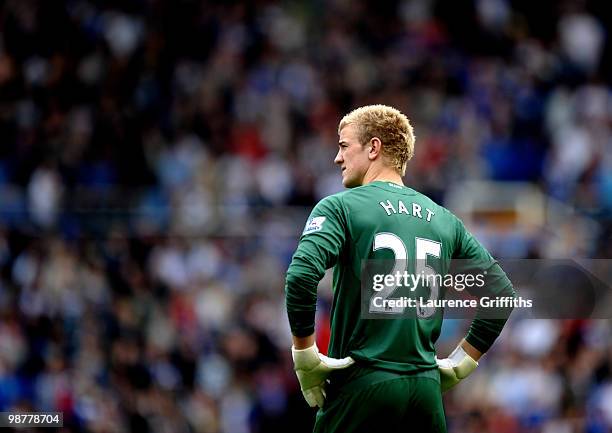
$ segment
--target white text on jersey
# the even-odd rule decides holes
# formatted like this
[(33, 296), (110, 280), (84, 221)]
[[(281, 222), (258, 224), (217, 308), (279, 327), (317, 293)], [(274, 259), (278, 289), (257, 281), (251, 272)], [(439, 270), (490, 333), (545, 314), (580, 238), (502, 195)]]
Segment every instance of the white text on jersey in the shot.
[[(389, 200), (378, 202), (389, 216), (393, 214), (402, 214), (411, 215), (418, 218), (423, 219), (422, 210), (422, 206), (416, 203), (411, 203), (411, 211), (406, 206), (402, 200), (398, 200), (396, 208)], [(426, 216), (425, 218), (427, 222), (430, 222), (432, 217), (436, 214), (431, 210), (425, 207)]]

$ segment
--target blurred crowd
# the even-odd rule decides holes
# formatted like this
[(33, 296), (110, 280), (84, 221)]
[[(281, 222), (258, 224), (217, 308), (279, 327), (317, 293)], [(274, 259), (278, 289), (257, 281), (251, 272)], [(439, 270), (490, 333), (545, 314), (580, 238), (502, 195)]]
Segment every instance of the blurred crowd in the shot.
[[(595, 241), (575, 251), (543, 248), (541, 236), (529, 240), (530, 257), (612, 256), (612, 20), (605, 1), (500, 0), (352, 2), (347, 0), (222, 2), (183, 0), (86, 1), (6, 0), (0, 3), (0, 398), (0, 410), (63, 410), (66, 432), (228, 433), (310, 431), (314, 414), (303, 401), (291, 367), (289, 330), (284, 310), (284, 274), (310, 208), (321, 198), (342, 188), (334, 162), (339, 118), (353, 107), (370, 103), (390, 104), (407, 113), (415, 128), (418, 145), (404, 182), (443, 204), (449, 187), (463, 181), (528, 181), (596, 226)], [(445, 398), (450, 432), (604, 433), (612, 430), (612, 334), (609, 320), (523, 320), (515, 316), (475, 376)], [(468, 322), (447, 320), (438, 348), (445, 353), (463, 336)], [(324, 341), (329, 303), (329, 280), (321, 283), (320, 338)], [(577, 237), (571, 223), (550, 229)], [(504, 256), (503, 245), (492, 249), (493, 255)]]

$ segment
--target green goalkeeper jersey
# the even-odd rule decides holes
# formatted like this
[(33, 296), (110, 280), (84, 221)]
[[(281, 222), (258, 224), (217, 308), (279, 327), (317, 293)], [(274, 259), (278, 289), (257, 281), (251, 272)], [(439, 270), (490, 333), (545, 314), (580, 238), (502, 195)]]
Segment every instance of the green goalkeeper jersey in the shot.
[[(371, 281), (361, 281), (365, 263), (380, 261), (391, 264), (393, 272), (405, 270), (413, 274), (447, 274), (452, 259), (464, 259), (481, 270), (486, 277), (486, 283), (478, 295), (514, 296), (512, 285), (497, 263), (486, 250), (466, 229), (461, 221), (449, 211), (413, 189), (385, 181), (376, 181), (328, 197), (320, 201), (310, 215), (287, 273), (286, 284), (286, 303), (292, 333), (297, 336), (307, 336), (313, 334), (318, 284), (327, 269), (333, 267), (333, 298), (331, 316), (331, 336), (328, 355), (337, 358), (348, 356), (373, 367), (402, 372), (422, 371), (436, 367), (434, 344), (440, 333), (443, 311), (439, 308), (414, 308), (415, 316), (406, 319), (401, 307), (381, 306), (382, 301), (396, 299), (404, 295), (414, 298), (439, 299), (445, 296), (444, 287), (431, 285), (411, 289), (389, 285), (375, 292)], [(505, 320), (480, 318), (477, 314), (465, 339), (483, 353), (488, 349), (500, 332)], [(383, 319), (372, 318), (363, 312), (364, 305), (367, 312), (381, 315)]]

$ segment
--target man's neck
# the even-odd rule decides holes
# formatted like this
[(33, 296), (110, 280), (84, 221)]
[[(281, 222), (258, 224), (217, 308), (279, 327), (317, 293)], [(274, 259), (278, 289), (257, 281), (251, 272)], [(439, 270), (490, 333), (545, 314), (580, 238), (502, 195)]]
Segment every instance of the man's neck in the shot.
[(364, 177), (363, 186), (372, 182), (379, 181), (391, 182), (400, 185), (404, 185), (401, 175), (396, 171), (392, 169), (385, 168), (385, 169), (379, 171), (375, 171), (371, 173), (367, 173)]

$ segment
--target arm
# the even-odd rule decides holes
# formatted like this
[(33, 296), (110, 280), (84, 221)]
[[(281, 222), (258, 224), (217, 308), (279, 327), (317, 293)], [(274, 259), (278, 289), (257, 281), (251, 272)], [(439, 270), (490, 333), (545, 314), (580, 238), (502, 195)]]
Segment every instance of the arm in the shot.
[(287, 273), (286, 284), (286, 305), (293, 338), (292, 355), (294, 366), (304, 398), (311, 407), (317, 406), (322, 407), (325, 399), (325, 383), (332, 370), (349, 367), (354, 362), (351, 358), (335, 359), (320, 354), (315, 343), (314, 327), (318, 284), (327, 269), (335, 264), (345, 241), (345, 222), (341, 207), (336, 197), (332, 196), (320, 202), (313, 211), (307, 223)]
[[(437, 360), (441, 376), (441, 386), (443, 391), (448, 390), (470, 374), (478, 366), (478, 362), (484, 353), (490, 348), (501, 332), (512, 310), (511, 307), (500, 309), (491, 318), (491, 314), (480, 306), (465, 338), (461, 340), (456, 349), (445, 359)], [(511, 283), (497, 262), (492, 258), (488, 252), (465, 228), (457, 218), (457, 243), (454, 258), (461, 260), (458, 270), (464, 273), (471, 273), (478, 272), (486, 275), (484, 285), (480, 288), (467, 289), (475, 296), (508, 297), (514, 297), (515, 294)]]
[(297, 337), (293, 335), (292, 337), (293, 341), (293, 346), (297, 349), (305, 349), (314, 345), (315, 343), (315, 335), (314, 333), (309, 336), (305, 337)]
[(460, 342), (459, 346), (466, 352), (467, 356), (468, 355), (477, 362), (481, 357), (484, 354), (481, 352), (469, 343), (464, 339)]
[(324, 199), (313, 209), (304, 229), (289, 267), (287, 271), (285, 288), (287, 312), (292, 334), (296, 337), (303, 338), (314, 334), (315, 315), (317, 298), (317, 287), (326, 270), (335, 265), (344, 245), (346, 237), (346, 223), (338, 197), (332, 196)]
[[(514, 298), (515, 294), (512, 284), (505, 273), (494, 258), (488, 252), (467, 230), (461, 221), (457, 219), (457, 244), (453, 258), (459, 262), (458, 271), (464, 273), (479, 274), (484, 275), (484, 286), (467, 288), (471, 294), (480, 298), (484, 296), (493, 297), (503, 297)], [(473, 347), (481, 355), (487, 352), (499, 335), (512, 311), (511, 307), (497, 309), (493, 311), (479, 307), (464, 341)]]

